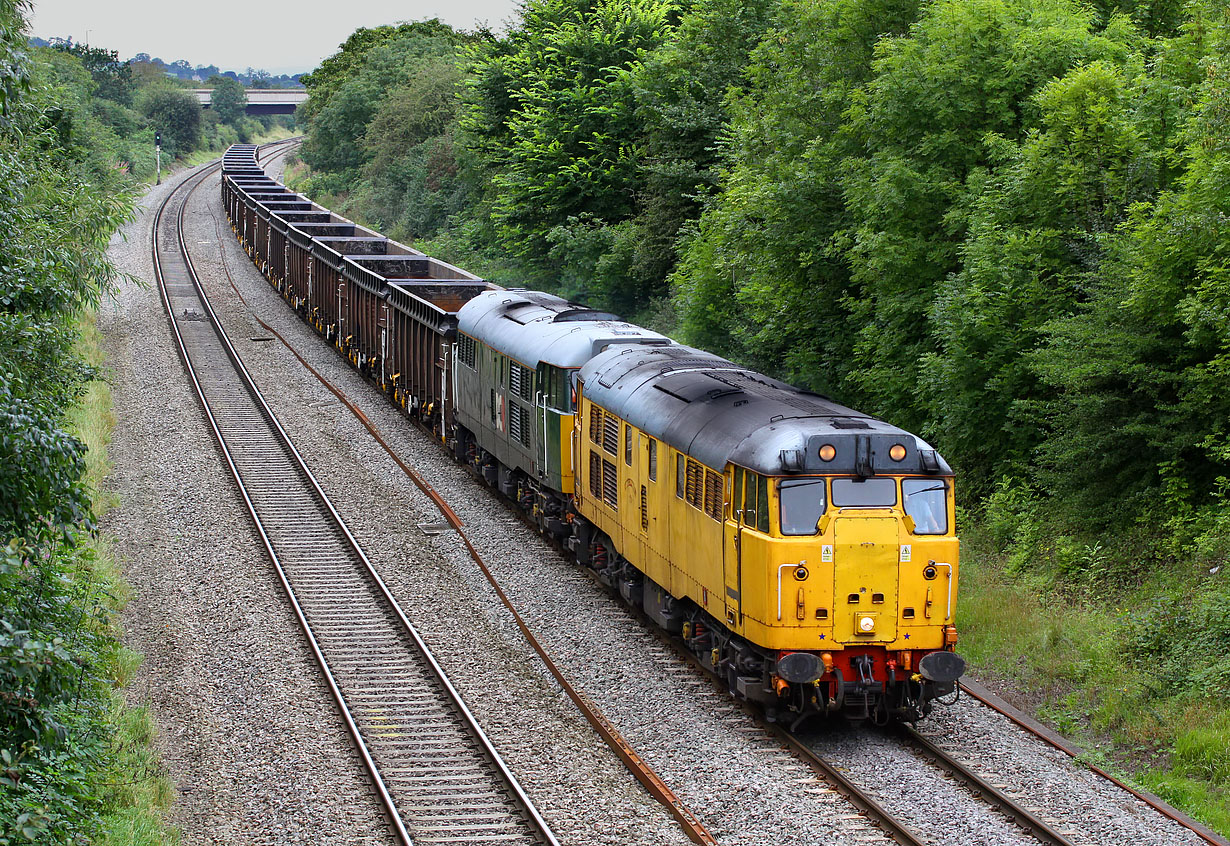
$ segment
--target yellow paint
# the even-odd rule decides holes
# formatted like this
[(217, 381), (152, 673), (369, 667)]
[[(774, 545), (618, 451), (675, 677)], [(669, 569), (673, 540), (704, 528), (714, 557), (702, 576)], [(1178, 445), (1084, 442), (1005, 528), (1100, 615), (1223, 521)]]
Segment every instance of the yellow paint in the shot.
[[(579, 468), (573, 489), (579, 512), (614, 540), (619, 552), (642, 572), (677, 598), (687, 598), (751, 642), (769, 649), (839, 650), (857, 644), (875, 644), (891, 650), (924, 650), (944, 648), (949, 608), (949, 573), (953, 610), (957, 597), (958, 541), (954, 534), (938, 536), (914, 535), (900, 504), (890, 508), (858, 510), (830, 508), (820, 520), (815, 536), (781, 536), (775, 478), (769, 482), (769, 532), (742, 523), (731, 504), (735, 475), (733, 466), (724, 469), (724, 521), (717, 521), (676, 494), (676, 461), (681, 454), (658, 441), (657, 480), (648, 479), (647, 435), (632, 428), (634, 461), (625, 461), (625, 424), (620, 420), (620, 444), (613, 456), (589, 439), (590, 404), (582, 392), (577, 414), (571, 418), (573, 437), (565, 439), (566, 465)], [(589, 457), (592, 450), (614, 464), (618, 470), (619, 507), (614, 510), (589, 492)], [(641, 528), (640, 487), (647, 491), (648, 527)], [(873, 633), (857, 634), (859, 616), (873, 617)], [(938, 567), (935, 580), (922, 577), (930, 561), (952, 566)], [(955, 525), (951, 479), (949, 485), (948, 526)], [(931, 598), (930, 617), (926, 617), (928, 591)], [(914, 617), (904, 618), (906, 609), (913, 609)]]
[(577, 418), (573, 415), (560, 415), (560, 444), (561, 492), (569, 495), (574, 493), (576, 479), (572, 468), (576, 466), (573, 460), (573, 447), (570, 435), (573, 431)]
[[(888, 643), (895, 639), (897, 613), (898, 573), (898, 520), (892, 516), (842, 516), (834, 520), (834, 558), (833, 571), (835, 610), (833, 615), (834, 637), (843, 643)], [(873, 634), (861, 633), (856, 620), (873, 614), (877, 624)], [(875, 602), (872, 597), (881, 597), (881, 602)]]

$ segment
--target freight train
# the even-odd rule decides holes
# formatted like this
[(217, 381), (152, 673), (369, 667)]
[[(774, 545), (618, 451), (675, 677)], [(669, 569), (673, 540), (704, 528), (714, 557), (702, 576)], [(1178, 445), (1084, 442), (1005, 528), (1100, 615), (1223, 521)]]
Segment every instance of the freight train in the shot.
[(256, 162), (256, 147), (237, 144), (224, 155), (221, 197), (241, 246), (284, 299), (328, 342), (488, 485), (516, 504), (539, 531), (555, 540), (626, 600), (680, 639), (737, 697), (760, 704), (772, 718), (839, 714), (853, 720), (918, 720), (954, 693), (965, 662), (955, 653), (958, 564), (953, 470), (936, 450), (910, 432), (597, 310), (543, 292), (500, 287), (338, 216), (268, 177)]

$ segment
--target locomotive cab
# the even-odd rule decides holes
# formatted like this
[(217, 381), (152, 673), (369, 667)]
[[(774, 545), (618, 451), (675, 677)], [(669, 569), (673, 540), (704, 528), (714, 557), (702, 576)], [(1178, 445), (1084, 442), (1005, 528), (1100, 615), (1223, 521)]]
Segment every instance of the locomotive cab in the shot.
[(928, 476), (797, 475), (768, 477), (734, 465), (731, 472), (731, 502), (724, 528), (725, 620), (729, 630), (765, 649), (768, 686), (744, 685), (744, 695), (769, 703), (785, 694), (802, 710), (841, 710), (854, 718), (922, 715), (931, 699), (950, 693), (964, 665), (952, 651), (956, 638), (953, 616), (956, 592), (958, 541), (953, 530), (953, 486), (951, 478)]

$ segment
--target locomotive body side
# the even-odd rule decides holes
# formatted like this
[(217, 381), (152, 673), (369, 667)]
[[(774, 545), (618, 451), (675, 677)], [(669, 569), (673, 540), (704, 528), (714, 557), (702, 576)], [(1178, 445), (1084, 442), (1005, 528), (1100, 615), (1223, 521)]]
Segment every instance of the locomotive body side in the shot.
[[(486, 293), (474, 298), (459, 311), (455, 416), (462, 429), (458, 436), (459, 449), (466, 452), (465, 460), (506, 495), (530, 506), (541, 517), (562, 515), (573, 488), (574, 465), (571, 442), (573, 427), (573, 374), (602, 347), (614, 344), (666, 344), (669, 340), (658, 334), (617, 320), (613, 315), (583, 308), (550, 294), (512, 289)], [(567, 528), (560, 523), (552, 529), (558, 536)]]

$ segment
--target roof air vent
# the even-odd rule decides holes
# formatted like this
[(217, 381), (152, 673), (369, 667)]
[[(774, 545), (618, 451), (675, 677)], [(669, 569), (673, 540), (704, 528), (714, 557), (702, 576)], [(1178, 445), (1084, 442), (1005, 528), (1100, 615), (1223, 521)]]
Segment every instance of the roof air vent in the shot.
[(620, 318), (615, 314), (582, 307), (566, 309), (557, 313), (552, 320), (557, 323), (568, 322), (593, 321), (610, 321), (621, 322)]

